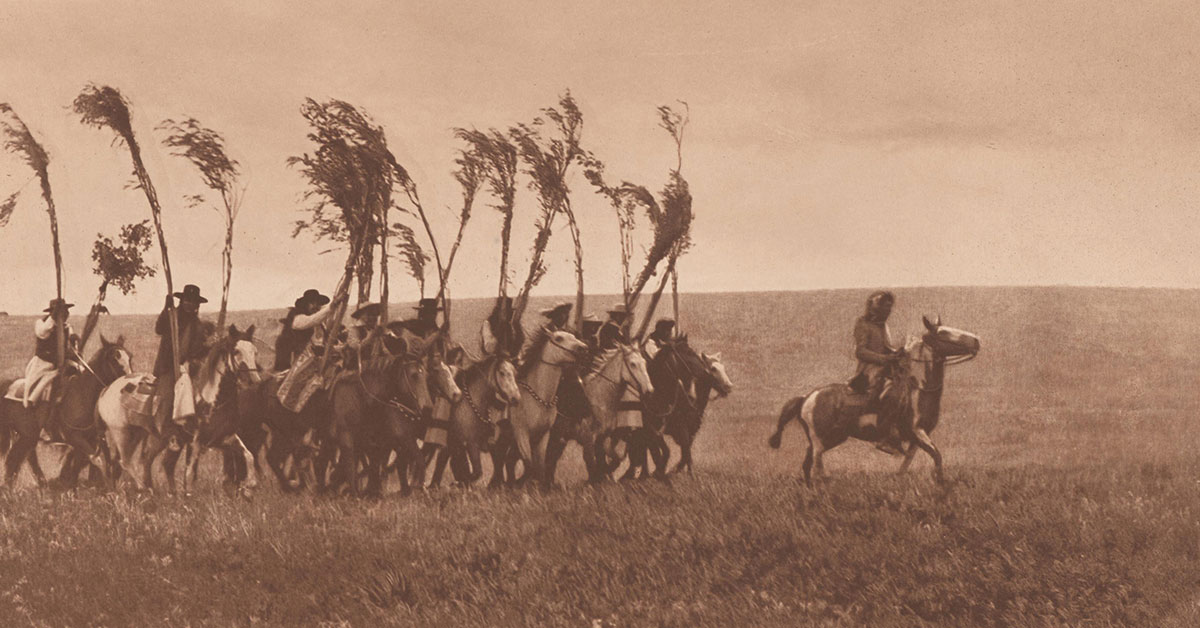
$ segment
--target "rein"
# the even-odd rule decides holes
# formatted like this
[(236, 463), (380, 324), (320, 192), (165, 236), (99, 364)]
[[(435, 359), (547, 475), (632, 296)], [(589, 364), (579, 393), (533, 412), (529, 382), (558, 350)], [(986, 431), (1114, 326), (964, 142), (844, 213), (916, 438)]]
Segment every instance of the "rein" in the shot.
[[(363, 380), (363, 372), (360, 361), (360, 367), (357, 373), (357, 379), (365, 394), (373, 400), (379, 403), (389, 406), (398, 410), (407, 418), (411, 420), (419, 420), (420, 416), (418, 412), (407, 406), (395, 400), (381, 398), (372, 393)], [(410, 387), (407, 378), (404, 378), (406, 388)]]
[(555, 407), (558, 399), (557, 392), (550, 402), (547, 402), (539, 396), (533, 388), (523, 380), (518, 381), (518, 385), (526, 389), (534, 400), (538, 402), (543, 408), (548, 409)]

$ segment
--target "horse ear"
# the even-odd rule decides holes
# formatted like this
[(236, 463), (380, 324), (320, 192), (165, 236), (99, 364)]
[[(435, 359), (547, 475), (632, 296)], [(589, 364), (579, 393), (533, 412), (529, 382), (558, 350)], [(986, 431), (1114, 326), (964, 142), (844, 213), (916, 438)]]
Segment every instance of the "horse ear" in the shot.
[(119, 345), (124, 346), (125, 342), (125, 338), (124, 334), (120, 334), (116, 340), (116, 344)]
[(240, 333), (235, 324), (231, 324), (228, 329), (229, 336), (235, 338), (239, 337)]
[(714, 361), (720, 362), (721, 360), (721, 352), (718, 352), (709, 357), (711, 357)]
[(942, 323), (941, 322), (940, 313), (936, 315), (935, 324), (939, 327), (940, 327)]
[(251, 324), (244, 332), (243, 335), (244, 339), (248, 340), (252, 340), (253, 338), (256, 326), (255, 324)]
[(939, 325), (931, 322), (927, 317), (923, 315), (922, 317), (922, 321), (925, 327), (931, 332), (936, 332)]

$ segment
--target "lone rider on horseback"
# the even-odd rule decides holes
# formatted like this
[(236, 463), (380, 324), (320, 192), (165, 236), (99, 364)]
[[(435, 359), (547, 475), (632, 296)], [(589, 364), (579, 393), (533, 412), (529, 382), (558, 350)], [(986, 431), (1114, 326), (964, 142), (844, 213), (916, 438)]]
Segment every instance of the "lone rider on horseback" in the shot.
[(61, 326), (65, 335), (70, 335), (71, 329), (67, 321), (72, 304), (56, 298), (52, 300), (44, 311), (47, 315), (34, 323), (35, 343), (35, 354), (27, 364), (25, 375), (25, 391), (23, 403), (26, 408), (37, 402), (42, 393), (58, 374), (60, 369), (56, 330)]
[(881, 428), (888, 424), (888, 434), (875, 446), (886, 453), (901, 453), (898, 444), (899, 438), (895, 426), (883, 418), (882, 398), (885, 385), (893, 366), (898, 363), (901, 357), (892, 344), (886, 323), (895, 301), (894, 295), (888, 291), (876, 291), (868, 298), (865, 315), (856, 320), (853, 333), (856, 357), (858, 364), (855, 376), (851, 381), (851, 387), (858, 392), (868, 392), (865, 414), (876, 414), (877, 425)]

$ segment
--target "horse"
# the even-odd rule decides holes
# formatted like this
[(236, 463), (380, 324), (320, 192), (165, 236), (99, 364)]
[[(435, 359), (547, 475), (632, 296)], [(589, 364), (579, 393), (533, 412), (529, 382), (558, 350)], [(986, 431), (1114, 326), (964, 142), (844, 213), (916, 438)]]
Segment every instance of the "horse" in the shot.
[[(167, 439), (155, 433), (152, 415), (129, 411), (122, 402), (123, 396), (130, 394), (147, 375), (143, 374), (129, 374), (116, 379), (101, 392), (96, 404), (96, 413), (107, 429), (108, 444), (114, 449), (121, 468), (131, 476), (137, 490), (152, 490), (151, 470), (153, 461), (168, 445)], [(256, 349), (252, 341), (254, 325), (243, 332), (231, 325), (228, 337), (212, 345), (198, 361), (188, 366), (197, 366), (193, 389), (193, 401), (200, 410), (207, 412), (213, 408), (223, 384), (228, 379), (257, 376)], [(164, 458), (163, 468), (167, 479), (169, 493), (175, 493), (175, 467), (178, 460), (178, 452), (174, 452)], [(248, 463), (252, 463), (252, 455), (235, 433), (232, 438), (226, 438), (230, 447), (239, 447)], [(196, 415), (178, 418), (183, 425), (176, 424), (184, 433), (199, 427)]]
[(569, 332), (542, 327), (522, 352), (517, 374), (517, 383), (524, 391), (511, 407), (510, 418), (513, 438), (525, 472), (519, 482), (524, 482), (531, 477), (549, 489), (549, 479), (546, 475), (545, 456), (551, 428), (557, 416), (557, 391), (564, 367), (575, 363), (578, 357), (588, 346)]
[(430, 485), (435, 486), (440, 484), (446, 462), (461, 449), (467, 460), (468, 473), (465, 478), (459, 478), (460, 483), (473, 484), (482, 476), (481, 451), (488, 449), (496, 427), (490, 410), (508, 408), (520, 400), (521, 396), (516, 377), (516, 369), (511, 360), (504, 354), (491, 354), (459, 371), (456, 379), (462, 394), (461, 399), (452, 406), (450, 420), (451, 424), (449, 444), (437, 452), (437, 462)]
[[(239, 399), (241, 390), (259, 385), (261, 381), (254, 338), (255, 325), (251, 326), (240, 332), (236, 326), (230, 326), (227, 335), (216, 343), (201, 362), (197, 377), (198, 417), (202, 419), (196, 427), (193, 437), (187, 448), (187, 462), (184, 475), (184, 491), (189, 492), (196, 481), (200, 456), (206, 448), (220, 447), (226, 455), (241, 456), (247, 473), (244, 488), (251, 489), (258, 485), (254, 452), (241, 438), (239, 432)], [(181, 452), (171, 449), (164, 454), (164, 469), (173, 469)]]
[[(423, 417), (410, 410), (421, 403), (414, 391), (402, 390), (398, 397), (390, 400), (384, 410), (382, 423), (366, 426), (370, 433), (370, 445), (366, 448), (367, 494), (382, 495), (382, 481), (387, 468), (386, 462), (392, 453), (396, 454), (396, 472), (401, 484), (401, 495), (409, 495), (412, 480), (424, 485), (425, 456), (417, 446), (417, 440), (424, 436), (425, 427), (432, 416)], [(422, 338), (401, 327), (402, 323), (388, 325), (398, 339), (403, 340), (412, 353), (423, 356), (427, 373), (428, 394), (433, 399), (443, 398), (452, 405), (462, 398), (462, 392), (455, 380), (455, 373), (446, 362), (448, 355), (445, 338), (441, 333), (429, 338)], [(385, 343), (391, 343), (393, 349), (400, 349), (391, 338), (386, 338)]]
[[(61, 391), (55, 404), (49, 411), (55, 413), (64, 442), (70, 448), (63, 460), (58, 476), (51, 484), (68, 488), (75, 485), (79, 473), (89, 461), (105, 475), (107, 471), (107, 456), (100, 442), (101, 429), (94, 413), (95, 404), (102, 389), (116, 379), (131, 372), (132, 357), (124, 345), (124, 336), (119, 336), (115, 342), (110, 341), (101, 334), (101, 347), (83, 369), (60, 377), (57, 384)], [(40, 486), (46, 482), (36, 456), (36, 445), (43, 426), (38, 419), (38, 408), (25, 408), (20, 401), (4, 398), (0, 400), (0, 429), (7, 438), (10, 429), (16, 434), (16, 439), (7, 450), (5, 484), (11, 485), (23, 461), (27, 460)], [(12, 382), (0, 382), (0, 389), (8, 390)]]
[[(623, 456), (614, 451), (616, 443), (624, 438), (621, 432), (631, 426), (618, 426), (621, 399), (626, 388), (631, 388), (643, 399), (649, 398), (656, 391), (647, 371), (645, 357), (639, 349), (628, 344), (619, 343), (616, 347), (606, 350), (595, 357), (590, 368), (583, 377), (583, 386), (586, 398), (592, 411), (590, 416), (581, 423), (580, 433), (584, 447), (592, 447), (599, 465), (601, 460), (618, 460)], [(601, 471), (606, 475), (614, 469), (610, 466)]]
[(644, 404), (645, 427), (631, 434), (629, 453), (631, 464), (623, 479), (631, 479), (638, 468), (642, 469), (641, 478), (648, 476), (646, 454), (648, 450), (655, 462), (655, 478), (666, 477), (670, 453), (663, 435), (670, 436), (680, 447), (680, 460), (671, 472), (678, 472), (686, 468), (690, 474), (692, 467), (691, 448), (713, 391), (723, 398), (732, 392), (733, 386), (717, 353), (713, 356), (695, 351), (688, 343), (688, 336), (682, 335), (665, 344), (647, 363), (647, 370), (657, 392)]
[[(980, 351), (980, 340), (975, 334), (943, 325), (939, 317), (933, 322), (922, 316), (926, 331), (923, 335), (910, 337), (902, 350), (898, 369), (900, 377), (885, 392), (881, 401), (882, 418), (890, 418), (899, 429), (905, 457), (898, 473), (906, 472), (918, 449), (926, 452), (934, 462), (934, 479), (940, 483), (944, 480), (942, 455), (929, 436), (939, 421), (945, 366), (973, 359)], [(813, 470), (819, 477), (824, 475), (822, 455), (851, 437), (866, 441), (877, 442), (887, 437), (887, 430), (881, 428), (882, 420), (870, 421), (862, 412), (861, 404), (854, 403), (854, 393), (848, 384), (830, 384), (787, 402), (781, 411), (776, 431), (768, 440), (769, 446), (779, 449), (785, 425), (793, 419), (802, 425), (808, 442), (803, 467), (805, 482), (811, 488)]]
[[(351, 495), (358, 496), (357, 468), (360, 442), (368, 445), (369, 430), (377, 430), (389, 420), (386, 414), (392, 410), (400, 411), (422, 421), (428, 421), (432, 418), (433, 402), (429, 392), (428, 371), (424, 354), (410, 352), (405, 341), (400, 338), (397, 344), (401, 350), (397, 353), (385, 352), (383, 356), (366, 359), (355, 373), (348, 373), (335, 382), (330, 391), (331, 422), (324, 435), (318, 462), (318, 476), (323, 475), (322, 469), (337, 457), (337, 466), (333, 480), (334, 488), (343, 481), (348, 482)], [(411, 405), (398, 402), (398, 398), (405, 398)], [(364, 454), (370, 449), (369, 445), (363, 449)]]

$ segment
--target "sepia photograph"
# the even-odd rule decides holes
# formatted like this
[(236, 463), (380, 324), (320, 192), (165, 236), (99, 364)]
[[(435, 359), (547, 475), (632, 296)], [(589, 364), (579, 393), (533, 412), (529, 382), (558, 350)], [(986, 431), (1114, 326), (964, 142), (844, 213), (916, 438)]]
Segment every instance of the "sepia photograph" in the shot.
[(623, 627), (1199, 626), (1200, 590), (1200, 5), (1190, 2), (789, 2), (781, 0), (448, 1), (4, 0), (0, 18), (0, 627), (518, 626)]

